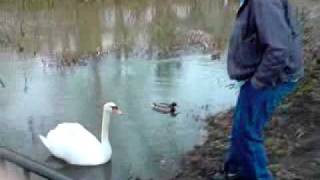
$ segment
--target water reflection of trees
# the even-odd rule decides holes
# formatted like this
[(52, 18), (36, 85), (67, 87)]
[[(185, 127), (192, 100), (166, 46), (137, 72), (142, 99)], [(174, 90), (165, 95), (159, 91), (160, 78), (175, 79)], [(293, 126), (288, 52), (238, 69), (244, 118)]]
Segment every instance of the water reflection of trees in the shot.
[(171, 8), (169, 8), (171, 4), (171, 1), (167, 0), (162, 0), (164, 1), (156, 1), (153, 8), (154, 12), (154, 18), (151, 24), (151, 28), (150, 34), (151, 44), (153, 44), (157, 46), (160, 50), (165, 55), (170, 52), (169, 46), (170, 48), (173, 44), (176, 38), (176, 33), (177, 19), (176, 15)]
[[(98, 47), (115, 49), (115, 54), (119, 59), (122, 55), (126, 58), (131, 55), (135, 54), (151, 52), (155, 49), (159, 49), (162, 53), (168, 53), (179, 32), (195, 29), (200, 29), (213, 35), (221, 48), (225, 46), (234, 13), (232, 8), (225, 12), (223, 8), (223, 0), (216, 1), (208, 0), (188, 0), (172, 1), (166, 0), (162, 1), (138, 0), (133, 1), (129, 0), (86, 0), (82, 1), (78, 0), (63, 1), (45, 0), (25, 0), (21, 1), (15, 0), (13, 1), (5, 1), (0, 3), (1, 16), (0, 22), (5, 25), (0, 27), (0, 36), (5, 37), (10, 37), (11, 41), (20, 42), (26, 50), (31, 52), (38, 51), (46, 53), (51, 52), (52, 54), (67, 51), (78, 53), (94, 52)], [(105, 35), (111, 37), (111, 44), (106, 41), (110, 41)], [(16, 49), (17, 43), (14, 46)]]
[[(76, 36), (78, 49), (81, 53), (90, 52), (94, 52), (99, 46), (100, 48), (102, 44), (101, 39), (102, 39), (101, 34), (102, 34), (101, 29), (100, 10), (98, 4), (93, 4), (89, 6), (85, 4), (77, 4), (79, 3), (75, 4), (75, 18), (77, 30), (76, 28), (75, 32), (77, 32)], [(69, 35), (72, 36), (72, 34)], [(74, 33), (73, 36), (75, 36)]]
[(117, 59), (120, 59), (122, 55), (123, 54), (126, 59), (128, 58), (130, 49), (132, 42), (129, 34), (129, 30), (126, 24), (125, 23), (122, 1), (123, 0), (114, 0), (115, 12), (115, 20), (114, 35), (113, 37), (114, 41), (114, 45), (117, 46), (115, 54), (116, 54)]
[(160, 78), (165, 78), (169, 80), (172, 79), (174, 79), (174, 75), (178, 72), (180, 71), (182, 65), (180, 61), (176, 61), (174, 62), (170, 62), (158, 63), (156, 67), (156, 75)]

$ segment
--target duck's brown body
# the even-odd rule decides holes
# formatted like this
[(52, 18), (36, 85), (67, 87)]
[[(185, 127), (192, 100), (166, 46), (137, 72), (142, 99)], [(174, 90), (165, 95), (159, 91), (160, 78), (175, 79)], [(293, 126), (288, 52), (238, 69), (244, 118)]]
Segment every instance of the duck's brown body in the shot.
[(176, 108), (174, 108), (178, 105), (177, 104), (173, 102), (173, 103), (170, 104), (166, 103), (154, 103), (152, 104), (152, 108), (156, 111), (163, 113), (174, 113), (176, 112)]

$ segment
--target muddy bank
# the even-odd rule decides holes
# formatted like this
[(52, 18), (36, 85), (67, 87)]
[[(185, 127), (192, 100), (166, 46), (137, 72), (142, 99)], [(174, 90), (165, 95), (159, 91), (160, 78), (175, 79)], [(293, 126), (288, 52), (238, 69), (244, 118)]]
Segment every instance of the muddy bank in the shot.
[[(295, 179), (308, 180), (313, 180), (320, 179), (320, 131), (320, 111), (318, 110), (320, 107), (320, 39), (318, 35), (319, 24), (314, 22), (320, 21), (318, 17), (317, 19), (309, 19), (305, 22), (304, 35), (304, 46), (306, 70), (305, 78), (302, 81), (298, 89), (295, 93), (285, 100), (273, 117), (265, 131), (265, 144), (267, 149), (269, 160), (269, 168), (277, 179), (284, 180), (291, 180)], [(195, 147), (194, 150), (185, 155), (182, 165), (182, 169), (174, 179), (181, 179), (204, 180), (209, 179), (215, 172), (220, 170), (222, 165), (229, 141), (228, 137), (230, 132), (232, 121), (231, 122), (233, 110), (221, 113), (213, 117), (208, 117), (206, 120), (208, 124), (207, 129), (209, 135), (207, 141), (201, 146)]]

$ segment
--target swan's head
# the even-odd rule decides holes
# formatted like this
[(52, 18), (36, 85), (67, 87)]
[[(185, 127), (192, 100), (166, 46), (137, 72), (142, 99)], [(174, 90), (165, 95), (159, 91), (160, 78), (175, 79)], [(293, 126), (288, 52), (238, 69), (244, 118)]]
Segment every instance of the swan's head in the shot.
[(104, 111), (111, 113), (118, 114), (122, 114), (122, 112), (117, 105), (113, 102), (106, 102), (108, 103), (104, 104), (104, 108), (103, 106)]

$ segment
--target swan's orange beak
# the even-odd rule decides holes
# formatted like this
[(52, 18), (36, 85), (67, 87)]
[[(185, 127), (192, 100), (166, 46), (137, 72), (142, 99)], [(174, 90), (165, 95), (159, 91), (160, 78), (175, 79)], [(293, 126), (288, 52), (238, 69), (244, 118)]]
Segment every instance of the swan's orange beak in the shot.
[(114, 114), (122, 115), (123, 113), (120, 109), (116, 109), (112, 111)]

